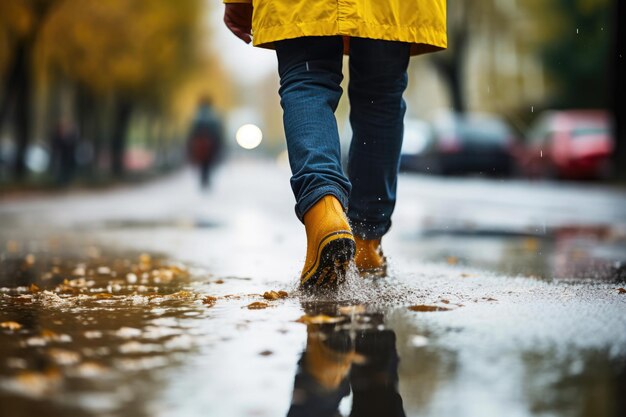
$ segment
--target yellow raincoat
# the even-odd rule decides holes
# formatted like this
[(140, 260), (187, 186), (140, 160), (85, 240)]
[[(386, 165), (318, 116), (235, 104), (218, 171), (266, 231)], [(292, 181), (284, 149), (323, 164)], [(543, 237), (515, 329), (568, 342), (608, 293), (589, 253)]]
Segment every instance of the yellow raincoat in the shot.
[(271, 48), (274, 41), (307, 36), (326, 36), (343, 35), (347, 51), (349, 44), (349, 37), (358, 37), (407, 42), (412, 44), (411, 54), (415, 55), (444, 49), (447, 45), (446, 24), (446, 0), (222, 0), (226, 3), (253, 3), (252, 33), (254, 46)]

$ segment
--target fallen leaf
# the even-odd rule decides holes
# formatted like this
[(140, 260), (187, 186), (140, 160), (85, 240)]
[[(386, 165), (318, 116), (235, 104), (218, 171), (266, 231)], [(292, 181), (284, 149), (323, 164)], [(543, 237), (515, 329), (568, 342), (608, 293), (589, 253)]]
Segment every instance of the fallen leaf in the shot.
[(59, 334), (51, 330), (47, 329), (42, 329), (40, 334), (42, 338), (46, 341), (51, 342), (49, 341), (58, 342), (71, 342), (71, 339), (72, 340), (70, 336), (66, 334)]
[(217, 298), (212, 296), (207, 296), (203, 298), (202, 303), (207, 305), (209, 307), (213, 307), (217, 301)]
[(13, 321), (6, 321), (0, 323), (0, 327), (6, 329), (13, 331), (14, 331), (18, 330), (22, 328), (22, 325), (20, 323)]
[(269, 350), (265, 350), (261, 352), (260, 351), (259, 355), (264, 356), (269, 356), (273, 354), (273, 352)]
[(286, 298), (288, 295), (288, 293), (284, 291), (268, 291), (263, 294), (263, 298), (267, 300), (275, 300), (283, 298)]
[(262, 302), (253, 302), (247, 306), (247, 308), (253, 310), (260, 309), (264, 309), (270, 306), (269, 305), (269, 304)]
[(477, 276), (475, 274), (463, 273), (461, 275), (462, 278), (468, 278)]
[(41, 291), (41, 290), (35, 283), (31, 284), (29, 288), (29, 292), (33, 293), (37, 293)]
[(449, 308), (439, 306), (431, 305), (416, 305), (408, 307), (409, 310), (419, 312), (429, 312), (444, 311), (448, 311), (452, 310)]
[(458, 261), (457, 257), (453, 256), (449, 256), (446, 258), (446, 262), (451, 265), (455, 265), (459, 262)]
[(192, 297), (192, 294), (188, 291), (182, 290), (177, 292), (176, 292), (164, 297), (170, 298), (183, 299), (184, 299)]
[(297, 322), (307, 324), (329, 324), (338, 323), (343, 321), (346, 319), (343, 317), (333, 317), (321, 314), (314, 316), (304, 315), (295, 321)]
[(618, 288), (617, 290), (619, 294), (624, 294), (626, 293), (626, 289), (624, 288)]

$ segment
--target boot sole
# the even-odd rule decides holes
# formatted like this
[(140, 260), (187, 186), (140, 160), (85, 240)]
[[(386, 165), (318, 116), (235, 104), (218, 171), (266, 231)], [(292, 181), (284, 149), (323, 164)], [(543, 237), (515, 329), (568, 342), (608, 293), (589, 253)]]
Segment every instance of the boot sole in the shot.
[(350, 263), (354, 257), (356, 245), (351, 232), (346, 231), (338, 231), (330, 234), (323, 238), (318, 247), (316, 260), (314, 264), (303, 276), (300, 281), (301, 288), (309, 288), (325, 286), (334, 286), (340, 283), (344, 278)]

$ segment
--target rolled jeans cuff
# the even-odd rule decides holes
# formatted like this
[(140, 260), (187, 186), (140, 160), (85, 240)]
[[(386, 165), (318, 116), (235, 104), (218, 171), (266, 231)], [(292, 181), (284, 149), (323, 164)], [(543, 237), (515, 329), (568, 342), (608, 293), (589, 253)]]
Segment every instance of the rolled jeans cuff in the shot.
[(332, 195), (338, 199), (344, 211), (347, 211), (348, 203), (348, 196), (346, 192), (339, 187), (330, 185), (319, 187), (311, 191), (300, 199), (297, 203), (295, 209), (296, 214), (300, 221), (304, 223), (304, 214), (316, 203), (323, 197), (327, 195)]

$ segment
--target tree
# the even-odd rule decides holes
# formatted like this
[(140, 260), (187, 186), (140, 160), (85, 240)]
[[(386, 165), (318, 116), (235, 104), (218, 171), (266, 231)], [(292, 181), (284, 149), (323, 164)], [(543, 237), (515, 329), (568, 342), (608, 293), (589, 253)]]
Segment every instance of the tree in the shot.
[(611, 45), (611, 0), (556, 0), (549, 2), (538, 0), (529, 0), (526, 5), (533, 13), (538, 23), (537, 50), (545, 69), (555, 88), (555, 93), (550, 103), (546, 103), (548, 107), (565, 108), (606, 108), (609, 101), (609, 52)]
[(448, 38), (449, 46), (446, 51), (435, 54), (431, 57), (431, 61), (444, 81), (444, 83), (448, 88), (451, 104), (455, 112), (462, 113), (466, 110), (466, 102), (464, 92), (464, 81), (463, 72), (469, 32), (469, 24), (468, 7), (472, 7), (466, 2), (459, 2), (452, 5), (448, 4)]
[(123, 173), (123, 157), (126, 146), (128, 129), (134, 110), (139, 107), (147, 108), (152, 112), (167, 112), (171, 96), (179, 86), (182, 79), (193, 70), (198, 52), (196, 45), (202, 3), (198, 0), (174, 2), (170, 0), (155, 0), (148, 2), (140, 0), (109, 0), (105, 2), (76, 0), (67, 0), (63, 7), (58, 10), (46, 29), (45, 44), (46, 60), (64, 76), (75, 81), (80, 87), (88, 90), (87, 95), (99, 100), (109, 98), (114, 103), (112, 135), (109, 140), (112, 173), (119, 175)]
[(32, 100), (34, 79), (33, 56), (35, 46), (47, 18), (52, 11), (63, 0), (15, 0), (13, 1), (0, 3), (0, 27), (5, 28), (5, 38), (11, 52), (7, 58), (8, 62), (3, 89), (3, 96), (0, 100), (0, 130), (11, 105), (13, 106), (16, 149), (16, 154), (14, 164), (14, 176), (18, 179), (22, 179), (26, 173), (25, 157), (31, 137), (32, 114)]

